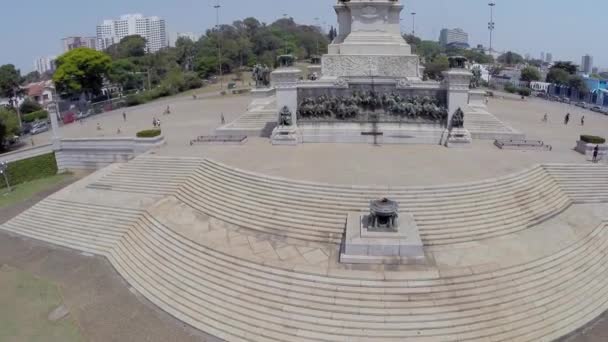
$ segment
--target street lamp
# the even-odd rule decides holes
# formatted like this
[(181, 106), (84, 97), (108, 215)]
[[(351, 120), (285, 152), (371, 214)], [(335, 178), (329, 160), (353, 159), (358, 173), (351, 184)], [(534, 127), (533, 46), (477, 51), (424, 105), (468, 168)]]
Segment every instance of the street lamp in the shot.
[(3, 162), (0, 162), (0, 175), (1, 173), (4, 177), (8, 191), (9, 192), (13, 191), (12, 190), (9, 183), (7, 173), (8, 175), (8, 165), (5, 161), (1, 161)]
[(220, 2), (220, 0), (217, 0), (215, 6), (212, 6), (215, 8), (216, 12), (216, 25), (218, 44), (218, 68), (220, 84), (220, 90), (223, 89), (223, 82), (222, 78), (223, 76), (222, 65), (221, 40), (220, 29), (219, 12), (221, 7)]
[[(319, 56), (319, 39), (318, 35), (315, 35), (316, 39), (316, 55)], [(323, 32), (322, 31), (322, 28), (320, 27), (319, 20), (320, 20), (319, 17), (315, 17), (314, 19), (316, 23), (316, 25), (320, 32), (319, 33)]]
[(415, 36), (415, 17), (417, 13), (415, 12), (413, 12), (411, 13), (412, 17), (412, 36)]
[(490, 2), (488, 5), (490, 6), (490, 21), (488, 24), (488, 28), (490, 32), (490, 43), (489, 50), (491, 56), (493, 49), (492, 40), (493, 36), (493, 32), (495, 28), (495, 23), (493, 17), (493, 10), (496, 5), (494, 2)]

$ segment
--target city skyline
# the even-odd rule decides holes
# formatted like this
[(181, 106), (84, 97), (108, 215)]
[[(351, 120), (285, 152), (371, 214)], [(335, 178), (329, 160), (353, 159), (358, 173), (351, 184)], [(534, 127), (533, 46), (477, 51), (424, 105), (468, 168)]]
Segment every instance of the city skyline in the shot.
[[(0, 23), (3, 41), (14, 48), (0, 50), (0, 64), (13, 63), (24, 72), (32, 70), (32, 61), (36, 56), (57, 55), (62, 53), (61, 39), (70, 36), (95, 36), (95, 26), (109, 18), (117, 18), (127, 13), (143, 13), (161, 17), (167, 22), (167, 33), (172, 36), (179, 32), (203, 32), (215, 25), (214, 0), (178, 0), (168, 3), (157, 0), (131, 0), (126, 3), (114, 0), (86, 5), (91, 8), (85, 12), (81, 11), (75, 0), (60, 0), (52, 4), (37, 0), (39, 11), (49, 14), (37, 19), (33, 25), (23, 25), (24, 16), (18, 13), (27, 13), (27, 5), (20, 3), (13, 4), (15, 14)], [(569, 60), (579, 64), (582, 55), (588, 53), (594, 56), (595, 64), (601, 66), (608, 65), (608, 49), (601, 46), (588, 46), (589, 40), (579, 39), (583, 32), (577, 28), (577, 21), (585, 20), (586, 26), (584, 32), (596, 31), (590, 26), (597, 25), (600, 31), (602, 8), (608, 10), (608, 4), (594, 4), (598, 10), (588, 14), (581, 9), (585, 6), (572, 7), (568, 1), (562, 0), (553, 1), (541, 0), (531, 3), (524, 0), (498, 1), (495, 8), (494, 19), (496, 26), (494, 33), (494, 50), (503, 51), (509, 50), (525, 55), (538, 56), (541, 51), (552, 51), (554, 60)], [(405, 13), (417, 12), (415, 31), (423, 39), (437, 41), (442, 28), (458, 27), (469, 33), (470, 46), (481, 44), (489, 46), (489, 33), (487, 27), (489, 19), (488, 1), (474, 0), (468, 1), (415, 0), (404, 1)], [(325, 30), (336, 22), (332, 7), (336, 0), (285, 1), (277, 4), (274, 0), (260, 0), (254, 5), (244, 0), (222, 0), (220, 19), (221, 23), (229, 23), (252, 15), (267, 24), (286, 15), (294, 18), (298, 23), (316, 25), (315, 17), (319, 18), (319, 23)], [(410, 33), (412, 29), (411, 16), (403, 14), (402, 19), (403, 32)], [(566, 20), (566, 25), (554, 25), (555, 16)], [(17, 34), (10, 28), (26, 26)], [(29, 45), (18, 44), (25, 40), (37, 42)], [(71, 20), (57, 20), (57, 16), (64, 16)]]

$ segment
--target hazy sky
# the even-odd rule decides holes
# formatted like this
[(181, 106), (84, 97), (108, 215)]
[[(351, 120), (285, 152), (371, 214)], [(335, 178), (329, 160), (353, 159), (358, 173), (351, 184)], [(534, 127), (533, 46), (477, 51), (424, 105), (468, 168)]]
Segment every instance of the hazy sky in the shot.
[[(0, 64), (13, 63), (25, 72), (33, 70), (33, 61), (37, 56), (55, 55), (61, 53), (61, 37), (73, 35), (94, 35), (96, 26), (104, 19), (114, 18), (127, 13), (138, 13), (161, 16), (166, 20), (168, 32), (203, 32), (215, 24), (214, 0), (105, 0), (101, 1), (79, 0), (0, 0), (3, 15), (0, 21)], [(608, 11), (608, 0), (496, 0), (494, 46), (499, 50), (509, 49), (539, 58), (541, 51), (552, 52), (555, 60), (561, 59), (572, 60), (579, 64), (582, 55), (588, 53), (594, 56), (596, 66), (608, 67), (608, 45), (603, 42), (605, 15)], [(416, 33), (426, 39), (437, 40), (442, 27), (461, 27), (470, 34), (470, 45), (482, 44), (488, 45), (489, 37), (487, 26), (489, 19), (488, 0), (404, 0), (403, 31), (411, 31), (412, 24), (410, 12), (416, 11)], [(265, 22), (270, 22), (287, 14), (300, 23), (314, 24), (317, 16), (328, 25), (335, 25), (335, 16), (332, 6), (336, 0), (221, 0), (221, 22), (226, 23), (252, 15)]]

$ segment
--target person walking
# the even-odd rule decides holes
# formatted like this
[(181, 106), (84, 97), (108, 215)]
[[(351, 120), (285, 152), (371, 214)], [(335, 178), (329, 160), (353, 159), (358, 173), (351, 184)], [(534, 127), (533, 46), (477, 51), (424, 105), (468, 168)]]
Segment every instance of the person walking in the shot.
[(545, 113), (542, 120), (543, 123), (547, 123), (548, 121), (548, 115), (549, 114)]
[(581, 126), (584, 126), (585, 124), (585, 116), (582, 116), (581, 121)]
[(221, 124), (224, 125), (225, 123), (225, 118), (223, 113), (221, 113)]
[(567, 125), (568, 125), (570, 120), (570, 113), (567, 113), (566, 117), (565, 115), (564, 124)]
[(599, 145), (596, 145), (595, 149), (594, 147), (593, 156), (593, 163), (597, 163), (598, 161), (599, 149)]
[(126, 122), (127, 121), (127, 117), (126, 112), (124, 112), (122, 113), (123, 119), (123, 121)]

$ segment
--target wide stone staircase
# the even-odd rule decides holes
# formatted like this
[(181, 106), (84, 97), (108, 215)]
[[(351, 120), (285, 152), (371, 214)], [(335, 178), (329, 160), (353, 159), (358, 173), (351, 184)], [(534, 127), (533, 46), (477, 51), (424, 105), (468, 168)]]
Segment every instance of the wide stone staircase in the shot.
[(399, 201), (401, 210), (413, 214), (425, 245), (441, 245), (475, 241), (509, 234), (523, 230), (542, 222), (568, 208), (573, 203), (548, 173), (540, 166), (506, 177), (478, 182), (446, 186), (412, 187), (366, 187), (331, 185), (274, 178), (232, 168), (210, 160), (204, 160), (201, 165), (175, 194), (179, 200), (200, 211), (229, 223), (253, 230), (284, 237), (316, 242), (340, 244), (343, 235), (347, 213), (353, 211), (366, 211), (370, 200), (386, 197)]
[(197, 158), (146, 156), (141, 156), (128, 163), (120, 165), (117, 169), (86, 187), (93, 189), (118, 191), (158, 195), (167, 195), (176, 191), (190, 174), (200, 166), (201, 159)]
[(189, 241), (146, 214), (133, 227), (110, 254), (109, 259), (121, 275), (135, 288), (159, 307), (186, 323), (228, 341), (526, 341), (550, 341), (578, 329), (608, 309), (608, 254), (604, 253), (608, 245), (607, 224), (602, 225), (557, 253), (508, 268), (479, 270), (471, 269), (468, 274), (441, 276), (441, 271), (411, 272), (387, 272), (375, 275), (344, 271), (332, 275), (311, 270), (286, 269), (254, 263)]
[(576, 203), (589, 203), (608, 202), (608, 165), (576, 164), (551, 164), (544, 167), (558, 182), (563, 191)]
[(23, 214), (16, 217), (0, 226), (3, 230), (58, 245), (94, 254), (104, 255), (115, 246), (117, 242), (141, 215), (141, 211), (129, 209), (112, 207), (53, 199), (46, 199), (31, 208)]
[(250, 105), (247, 112), (240, 116), (234, 121), (216, 129), (216, 135), (235, 135), (256, 136), (269, 137), (277, 123), (277, 117), (276, 98), (274, 96), (266, 98), (254, 99)]
[(505, 124), (484, 108), (478, 107), (468, 107), (465, 111), (465, 128), (470, 132), (473, 139), (490, 140), (521, 140), (525, 139), (525, 135), (517, 131)]

